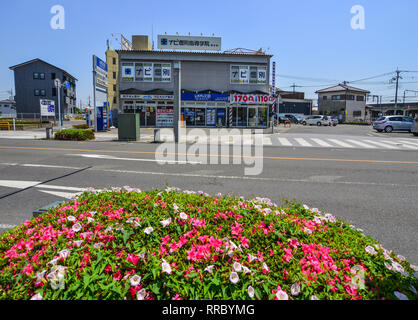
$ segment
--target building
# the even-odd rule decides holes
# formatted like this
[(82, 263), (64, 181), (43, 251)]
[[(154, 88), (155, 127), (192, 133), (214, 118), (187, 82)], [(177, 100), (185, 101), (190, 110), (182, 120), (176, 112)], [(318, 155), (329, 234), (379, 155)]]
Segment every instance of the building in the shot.
[(121, 112), (128, 113), (140, 113), (141, 126), (154, 127), (173, 127), (174, 105), (174, 93), (173, 64), (178, 60), (181, 64), (181, 113), (187, 127), (213, 127), (266, 128), (269, 124), (269, 109), (274, 101), (269, 92), (270, 64), (271, 56), (260, 52), (254, 53), (224, 53), (184, 51), (117, 50), (119, 61), (119, 107)]
[(10, 67), (10, 69), (14, 71), (16, 111), (19, 117), (32, 118), (39, 118), (40, 114), (40, 100), (45, 99), (54, 100), (57, 107), (58, 105), (57, 96), (57, 89), (53, 81), (57, 78), (63, 82), (68, 81), (70, 86), (69, 89), (63, 88), (60, 95), (61, 114), (74, 114), (76, 106), (76, 83), (77, 79), (67, 72), (38, 58)]
[(277, 95), (280, 95), (279, 104), (279, 109), (275, 111), (281, 114), (285, 113), (289, 114), (310, 115), (312, 114), (312, 110), (313, 102), (311, 99), (305, 99), (305, 92), (293, 92), (285, 91), (278, 89), (276, 89)]
[(381, 116), (400, 115), (409, 116), (415, 118), (418, 114), (418, 102), (399, 102), (395, 108), (395, 103), (368, 104), (366, 108), (370, 109), (371, 117), (372, 122)]
[(335, 86), (317, 91), (318, 97), (318, 109), (320, 114), (336, 116), (343, 121), (356, 121), (365, 120), (368, 116), (366, 113), (366, 96), (371, 93), (369, 91), (349, 86), (345, 83), (343, 83)]
[(16, 116), (16, 105), (15, 101), (7, 99), (8, 100), (4, 100), (0, 101), (0, 118), (15, 118)]

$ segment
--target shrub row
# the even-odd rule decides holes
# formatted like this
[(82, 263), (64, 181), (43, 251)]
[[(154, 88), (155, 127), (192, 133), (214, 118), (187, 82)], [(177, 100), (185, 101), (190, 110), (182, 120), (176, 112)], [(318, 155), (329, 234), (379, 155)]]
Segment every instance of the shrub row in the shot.
[(64, 129), (55, 133), (55, 140), (63, 140), (82, 141), (95, 139), (95, 136), (93, 130), (83, 129)]

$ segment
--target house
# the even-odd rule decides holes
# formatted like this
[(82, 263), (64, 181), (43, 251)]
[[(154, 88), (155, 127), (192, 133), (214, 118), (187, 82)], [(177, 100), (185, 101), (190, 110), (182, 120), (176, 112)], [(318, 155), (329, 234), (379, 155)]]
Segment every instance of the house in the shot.
[(15, 101), (11, 100), (3, 100), (1, 101), (0, 102), (0, 118), (16, 118), (16, 110)]
[(318, 106), (319, 114), (336, 116), (343, 121), (352, 121), (363, 120), (367, 118), (366, 109), (366, 98), (370, 91), (365, 90), (353, 87), (344, 82), (335, 86), (316, 91), (318, 95)]
[(57, 107), (58, 105), (58, 98), (57, 89), (53, 81), (58, 78), (63, 83), (68, 80), (70, 88), (63, 88), (60, 95), (61, 114), (75, 113), (76, 103), (76, 78), (64, 70), (38, 58), (10, 67), (10, 69), (14, 71), (15, 89), (16, 112), (24, 118), (39, 118), (40, 112), (40, 100), (54, 100)]

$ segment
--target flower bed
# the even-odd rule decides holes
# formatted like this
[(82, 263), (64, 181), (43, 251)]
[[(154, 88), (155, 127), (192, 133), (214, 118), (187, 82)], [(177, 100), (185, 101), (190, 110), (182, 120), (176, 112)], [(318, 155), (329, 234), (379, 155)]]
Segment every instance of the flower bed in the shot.
[(55, 140), (65, 140), (80, 141), (91, 140), (95, 138), (95, 136), (93, 130), (85, 129), (64, 129), (55, 133)]
[(296, 203), (280, 209), (268, 199), (258, 198), (252, 200), (195, 193), (171, 188), (146, 192), (126, 187), (98, 193), (94, 191), (85, 192), (72, 202), (56, 208), (0, 236), (0, 299), (137, 299), (142, 300), (165, 299), (281, 299), (417, 299), (418, 276), (416, 267), (409, 264), (406, 259), (387, 250), (359, 230), (332, 216)]

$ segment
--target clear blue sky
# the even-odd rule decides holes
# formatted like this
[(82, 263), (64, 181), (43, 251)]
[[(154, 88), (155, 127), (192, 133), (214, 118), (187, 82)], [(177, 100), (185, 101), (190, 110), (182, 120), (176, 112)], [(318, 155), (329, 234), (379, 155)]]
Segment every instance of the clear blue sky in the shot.
[[(2, 44), (0, 64), (0, 98), (6, 98), (6, 90), (14, 89), (13, 74), (8, 67), (38, 57), (64, 69), (79, 79), (77, 93), (84, 104), (92, 93), (92, 54), (105, 58), (106, 40), (111, 38), (111, 33), (121, 33), (130, 38), (132, 34), (146, 34), (151, 36), (153, 25), (155, 43), (157, 34), (174, 34), (209, 35), (222, 36), (224, 50), (235, 48), (266, 49), (278, 64), (278, 87), (288, 89), (293, 84), (307, 87), (297, 89), (306, 92), (308, 98), (316, 98), (314, 92), (322, 86), (345, 80), (349, 81), (366, 78), (400, 69), (418, 71), (418, 43), (417, 39), (418, 23), (418, 0), (295, 0), (291, 1), (277, 0), (219, 0), (203, 1), (197, 0), (155, 1), (131, 0), (110, 1), (86, 0), (16, 0), (2, 3), (0, 14), (0, 33)], [(389, 101), (395, 87), (388, 84), (391, 75), (352, 85), (367, 89)], [(65, 8), (66, 30), (54, 30), (50, 29), (51, 7), (58, 4)], [(351, 30), (350, 23), (352, 16), (350, 10), (353, 5), (362, 5), (365, 9), (366, 30)], [(418, 73), (406, 73), (401, 87), (400, 94), (406, 89), (418, 90)], [(298, 78), (284, 78), (279, 75), (293, 76)], [(113, 40), (112, 45), (118, 49), (117, 43)], [(301, 78), (314, 78), (311, 82)]]

